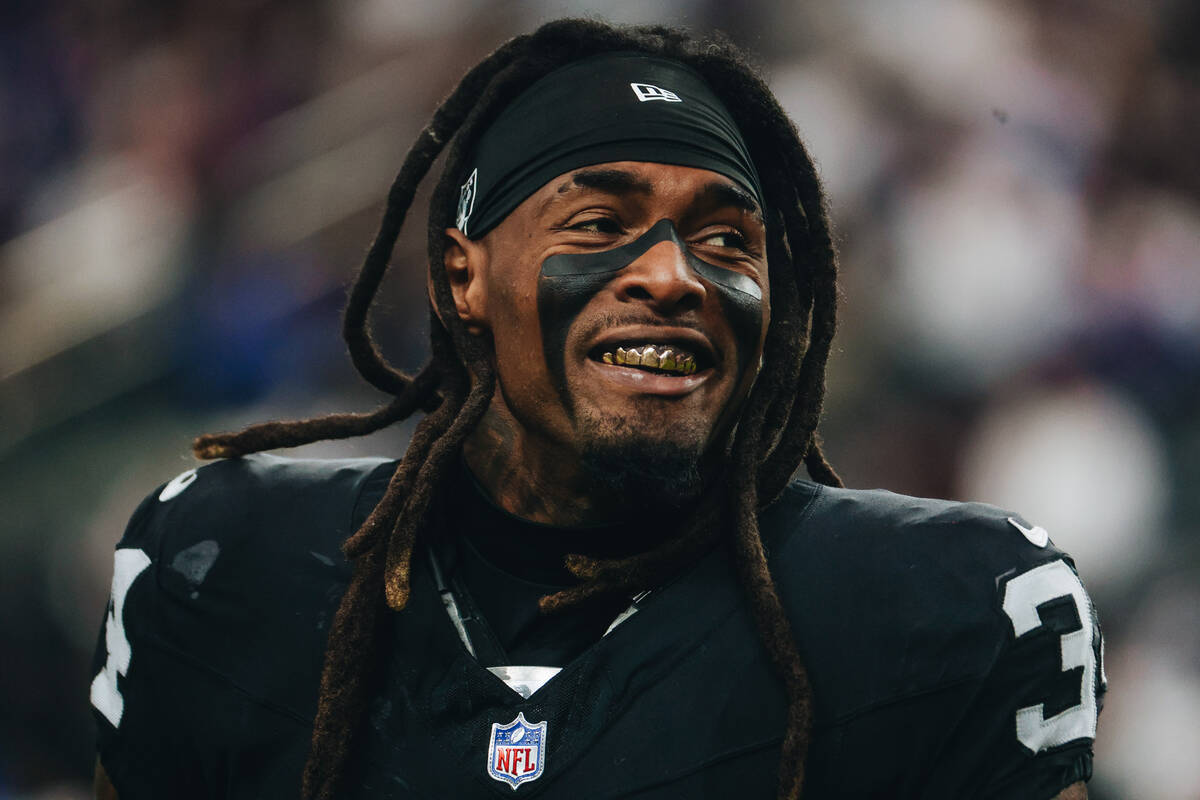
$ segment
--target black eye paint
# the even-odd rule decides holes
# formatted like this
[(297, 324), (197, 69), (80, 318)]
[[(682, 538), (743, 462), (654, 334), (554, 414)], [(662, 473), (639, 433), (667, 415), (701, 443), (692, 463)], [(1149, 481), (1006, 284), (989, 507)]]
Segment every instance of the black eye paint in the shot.
[(603, 252), (552, 255), (543, 262), (538, 285), (538, 300), (544, 350), (550, 373), (566, 405), (570, 409), (565, 376), (565, 344), (570, 327), (586, 304), (623, 269), (631, 264), (660, 242), (671, 241), (680, 249), (691, 269), (714, 288), (731, 327), (737, 346), (738, 375), (743, 375), (762, 333), (762, 291), (756, 282), (746, 275), (708, 263), (693, 254), (679, 235), (671, 219), (661, 219), (634, 242)]

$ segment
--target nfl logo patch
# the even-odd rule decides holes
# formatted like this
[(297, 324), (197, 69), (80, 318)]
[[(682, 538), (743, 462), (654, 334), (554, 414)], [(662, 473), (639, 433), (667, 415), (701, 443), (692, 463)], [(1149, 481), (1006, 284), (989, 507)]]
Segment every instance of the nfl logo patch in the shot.
[(508, 783), (514, 791), (520, 784), (535, 780), (543, 774), (545, 757), (546, 722), (530, 724), (520, 712), (516, 719), (506, 725), (496, 723), (492, 725), (488, 756), (488, 774), (496, 780)]

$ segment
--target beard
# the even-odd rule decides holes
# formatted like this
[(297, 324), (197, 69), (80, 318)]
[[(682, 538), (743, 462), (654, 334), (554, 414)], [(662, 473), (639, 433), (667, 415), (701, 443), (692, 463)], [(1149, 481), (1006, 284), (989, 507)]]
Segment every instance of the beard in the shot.
[(651, 435), (624, 417), (597, 417), (589, 415), (578, 419), (581, 444), (580, 464), (585, 474), (600, 493), (616, 498), (621, 505), (634, 509), (664, 510), (689, 506), (698, 498), (703, 487), (701, 464), (705, 442)]

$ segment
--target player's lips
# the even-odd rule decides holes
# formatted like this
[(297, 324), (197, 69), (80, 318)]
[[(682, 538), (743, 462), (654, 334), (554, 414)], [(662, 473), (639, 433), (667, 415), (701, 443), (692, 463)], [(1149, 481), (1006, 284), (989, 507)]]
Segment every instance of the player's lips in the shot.
[(691, 363), (696, 365), (690, 372), (696, 372), (715, 366), (718, 362), (717, 352), (706, 335), (692, 328), (643, 326), (625, 327), (607, 330), (589, 347), (588, 355), (592, 360), (635, 367), (642, 367), (678, 371), (676, 367), (663, 367), (663, 361)]
[(718, 360), (715, 352), (707, 337), (696, 331), (682, 328), (640, 327), (636, 329), (622, 329), (606, 332), (588, 352), (589, 367), (597, 370), (606, 378), (644, 393), (678, 395), (689, 393), (712, 375)]

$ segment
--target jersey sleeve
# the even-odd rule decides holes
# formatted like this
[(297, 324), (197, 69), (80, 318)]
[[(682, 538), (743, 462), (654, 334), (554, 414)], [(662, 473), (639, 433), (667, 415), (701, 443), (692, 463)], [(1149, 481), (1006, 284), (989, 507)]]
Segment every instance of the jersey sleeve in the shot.
[[(184, 473), (147, 497), (135, 512), (115, 551), (112, 591), (96, 651), (90, 695), (97, 726), (99, 758), (122, 799), (157, 798), (293, 796), (308, 746), (329, 625), (352, 572), (339, 547), (364, 517), (389, 478), (395, 463), (377, 459), (301, 460), (259, 454), (215, 462)], [(268, 789), (247, 784), (249, 774), (277, 783)]]
[(992, 505), (908, 497), (880, 491), (818, 488), (799, 483), (765, 514), (760, 525), (775, 548), (774, 573), (803, 651), (813, 690), (816, 722), (808, 784), (845, 797), (998, 798), (1049, 800), (1068, 786), (1091, 777), (1093, 738), (1104, 691), (1100, 633), (1093, 606), (1068, 555), (1052, 544), (1045, 530)]
[(97, 748), (100, 761), (122, 800), (136, 800), (141, 797), (197, 797), (202, 784), (195, 761), (184, 757), (191, 752), (186, 725), (179, 718), (178, 688), (185, 684), (178, 659), (160, 647), (155, 636), (156, 610), (165, 600), (158, 588), (156, 559), (161, 549), (163, 533), (156, 507), (160, 495), (170, 489), (170, 483), (148, 496), (136, 510), (115, 550), (112, 589), (94, 655), (90, 699), (97, 727)]
[(1096, 612), (1068, 556), (1051, 548), (1044, 562), (1017, 567), (996, 581), (996, 609), (1003, 622), (1003, 641), (992, 666), (936, 763), (933, 786), (959, 787), (960, 796), (1003, 799), (1048, 800), (1070, 785), (1091, 778), (1093, 741), (1106, 687), (1102, 661), (1102, 640)]

